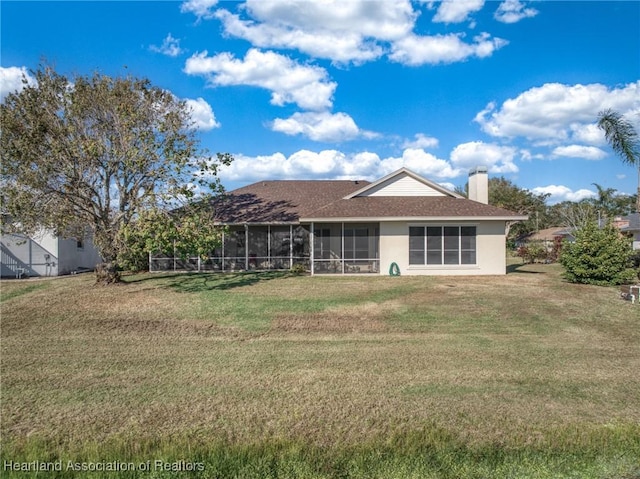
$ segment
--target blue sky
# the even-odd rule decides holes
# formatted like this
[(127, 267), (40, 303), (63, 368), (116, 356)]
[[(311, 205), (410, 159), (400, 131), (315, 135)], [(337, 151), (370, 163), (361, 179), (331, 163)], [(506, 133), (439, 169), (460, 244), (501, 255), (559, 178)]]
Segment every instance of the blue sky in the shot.
[(586, 198), (597, 190), (591, 183), (633, 194), (637, 187), (637, 172), (614, 155), (595, 126), (598, 111), (613, 107), (640, 128), (640, 1), (503, 1), (459, 0), (444, 2), (397, 0), (245, 1), (190, 0), (183, 2), (61, 2), (1, 1), (0, 96), (19, 87), (19, 77), (45, 59), (63, 74), (142, 75), (190, 104), (203, 148), (233, 153), (237, 160), (220, 174), (228, 190), (261, 179), (379, 178), (403, 166), (449, 187), (464, 185), (469, 168), (486, 164), (491, 176), (503, 176), (532, 191), (552, 193), (551, 202)]

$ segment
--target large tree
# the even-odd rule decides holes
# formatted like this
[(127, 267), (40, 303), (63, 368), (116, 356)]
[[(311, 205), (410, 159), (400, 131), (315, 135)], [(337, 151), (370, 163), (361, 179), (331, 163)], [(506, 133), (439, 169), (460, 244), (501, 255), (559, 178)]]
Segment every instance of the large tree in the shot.
[(621, 157), (623, 162), (638, 169), (638, 192), (636, 202), (636, 209), (640, 214), (640, 144), (638, 139), (638, 135), (633, 125), (619, 113), (610, 109), (598, 113), (598, 127), (604, 131), (607, 140), (616, 154)]
[(546, 225), (546, 200), (549, 194), (536, 194), (528, 190), (519, 187), (509, 180), (503, 177), (489, 178), (488, 187), (489, 204), (510, 210), (520, 214), (529, 215), (529, 220), (517, 223), (510, 228), (510, 236), (515, 237), (544, 228)]
[(4, 226), (28, 234), (42, 228), (50, 229), (63, 236), (79, 236), (88, 228), (104, 262), (99, 269), (104, 282), (118, 282), (118, 259), (127, 246), (123, 232), (144, 212), (156, 208), (176, 207), (180, 200), (192, 200), (196, 189), (214, 191), (220, 187), (216, 173), (218, 165), (231, 161), (231, 156), (218, 154), (216, 159), (210, 158), (199, 147), (189, 108), (168, 91), (152, 86), (148, 80), (130, 77), (113, 78), (100, 74), (68, 78), (46, 65), (33, 73), (35, 82), (23, 81), (23, 89), (7, 96), (0, 108), (2, 179), (2, 210), (5, 220)]
[[(547, 227), (546, 200), (550, 195), (548, 194), (536, 194), (526, 189), (520, 188), (510, 180), (503, 177), (493, 177), (488, 179), (488, 204), (499, 207), (524, 215), (528, 215), (529, 219), (525, 221), (521, 221), (511, 225), (509, 229), (509, 238), (514, 239), (525, 234)], [(468, 181), (463, 188), (457, 187), (454, 191), (464, 196), (468, 197)]]

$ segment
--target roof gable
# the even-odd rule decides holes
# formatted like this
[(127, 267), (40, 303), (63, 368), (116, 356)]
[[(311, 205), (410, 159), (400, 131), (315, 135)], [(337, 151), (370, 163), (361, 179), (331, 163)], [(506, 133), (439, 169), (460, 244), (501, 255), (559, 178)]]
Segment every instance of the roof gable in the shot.
[(423, 197), (428, 196), (461, 198), (461, 196), (435, 183), (420, 176), (406, 168), (402, 168), (356, 191), (345, 197), (345, 199), (349, 199), (357, 197), (405, 197), (418, 196)]

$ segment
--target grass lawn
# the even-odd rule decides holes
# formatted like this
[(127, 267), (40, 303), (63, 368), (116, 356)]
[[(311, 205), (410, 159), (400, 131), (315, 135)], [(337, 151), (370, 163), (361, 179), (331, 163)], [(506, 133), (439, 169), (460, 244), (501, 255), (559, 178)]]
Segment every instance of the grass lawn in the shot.
[[(94, 287), (91, 274), (41, 281), (1, 281), (1, 477), (373, 478), (640, 478), (640, 307), (620, 300), (616, 289), (563, 283), (558, 265), (526, 265), (502, 277), (297, 277), (278, 273), (162, 275), (127, 276), (124, 286)], [(61, 471), (35, 473), (32, 460)], [(24, 466), (32, 472), (12, 470)]]

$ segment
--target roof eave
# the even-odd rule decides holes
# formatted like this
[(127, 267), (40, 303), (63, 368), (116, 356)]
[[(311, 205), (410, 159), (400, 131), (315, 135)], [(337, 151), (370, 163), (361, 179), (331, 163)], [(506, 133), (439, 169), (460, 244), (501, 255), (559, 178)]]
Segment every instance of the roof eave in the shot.
[(216, 221), (214, 224), (217, 226), (242, 226), (246, 225), (251, 226), (276, 226), (299, 225), (301, 221), (295, 220), (297, 221), (270, 221), (272, 222), (260, 221), (254, 222), (250, 221), (224, 222)]
[(400, 216), (396, 217), (318, 217), (300, 218), (300, 223), (323, 222), (401, 222), (446, 221), (524, 221), (528, 219), (528, 216)]

